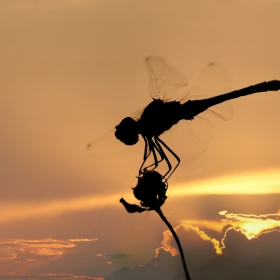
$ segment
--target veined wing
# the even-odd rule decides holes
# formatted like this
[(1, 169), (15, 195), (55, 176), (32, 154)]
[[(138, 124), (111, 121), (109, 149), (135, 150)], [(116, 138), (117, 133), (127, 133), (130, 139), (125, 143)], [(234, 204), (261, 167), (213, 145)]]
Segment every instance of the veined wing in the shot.
[[(187, 164), (198, 158), (207, 148), (212, 138), (212, 123), (208, 120), (209, 114), (216, 116), (225, 120), (229, 119), (233, 113), (231, 102), (225, 102), (211, 107), (204, 112), (195, 117), (194, 120), (189, 121), (183, 120), (174, 126), (168, 131), (164, 133), (161, 137), (173, 150), (181, 159), (182, 164)], [(184, 91), (184, 89), (177, 94), (176, 100), (184, 103), (190, 100), (202, 99), (222, 94), (229, 91), (229, 81), (227, 73), (222, 66), (218, 64), (211, 63), (205, 67), (198, 77), (193, 86)]]
[(145, 108), (141, 108), (143, 109), (138, 110), (130, 115), (129, 117), (130, 117), (137, 121), (138, 120), (140, 119), (143, 112)]
[(187, 86), (188, 82), (187, 79), (172, 68), (161, 58), (157, 57), (148, 57), (146, 60), (146, 65), (150, 76), (149, 87), (149, 92), (152, 98), (156, 99), (160, 99), (164, 101), (168, 101), (172, 99), (177, 93), (181, 88)]
[[(227, 72), (223, 66), (219, 64), (215, 63), (209, 63), (202, 71), (193, 85), (188, 91), (180, 93), (182, 94), (176, 98), (176, 99), (182, 103), (184, 103), (189, 100), (197, 100), (211, 97), (226, 93), (230, 91), (229, 78)], [(232, 101), (228, 101), (211, 107), (204, 112), (199, 115), (206, 118), (206, 114), (210, 114), (214, 116), (222, 119), (227, 120), (231, 118), (233, 114)]]
[(176, 154), (180, 157), (182, 165), (191, 163), (192, 162), (202, 155), (207, 148), (212, 138), (213, 130), (211, 121), (207, 119), (200, 116), (196, 116), (194, 120), (191, 121), (183, 120), (178, 123), (169, 130), (162, 134), (160, 137)]
[[(195, 82), (191, 87), (188, 87), (188, 82), (186, 78), (167, 64), (162, 58), (156, 57), (149, 57), (145, 60), (150, 77), (149, 86), (149, 92), (152, 98), (167, 101), (175, 100), (183, 103), (189, 100), (201, 99), (210, 97), (225, 93), (229, 91), (229, 78), (227, 72), (222, 65), (215, 63), (209, 63), (202, 71)], [(231, 102), (226, 102), (214, 106), (208, 109), (206, 112), (223, 119), (228, 120), (232, 115), (233, 110), (232, 109)], [(206, 113), (202, 113), (203, 116)]]
[(95, 138), (87, 145), (87, 149), (91, 157), (95, 160), (101, 162), (105, 162), (109, 160), (113, 160), (122, 159), (131, 156), (137, 159), (142, 159), (143, 154), (144, 144), (141, 136), (138, 141), (141, 142), (136, 144), (138, 145), (128, 146), (124, 144), (115, 137), (115, 129), (113, 129)]
[[(91, 157), (95, 160), (101, 162), (105, 162), (109, 160), (116, 160), (122, 158), (122, 159), (126, 158), (131, 160), (139, 158), (142, 159), (144, 146), (143, 142), (142, 137), (139, 137), (139, 143), (133, 146), (129, 146), (124, 144), (119, 140), (115, 136), (115, 128), (114, 128), (99, 136), (95, 138), (87, 145), (87, 149)], [(144, 110), (145, 109), (141, 109), (128, 116), (135, 120), (139, 120)]]
[(100, 184), (101, 181), (110, 184), (109, 189), (113, 190), (115, 188), (121, 189), (125, 186), (136, 186), (136, 178), (134, 179), (138, 174), (139, 167), (143, 158), (144, 142), (141, 136), (137, 145), (129, 146), (124, 144), (115, 137), (115, 129), (112, 130), (100, 136), (98, 136), (92, 140), (86, 150), (88, 156), (92, 165), (92, 174), (95, 179), (95, 184)]

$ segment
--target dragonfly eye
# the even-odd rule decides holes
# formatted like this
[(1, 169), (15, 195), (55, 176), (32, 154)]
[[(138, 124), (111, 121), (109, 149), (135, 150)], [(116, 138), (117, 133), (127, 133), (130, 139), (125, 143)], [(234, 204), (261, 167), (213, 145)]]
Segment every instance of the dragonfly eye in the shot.
[(123, 119), (120, 124), (115, 127), (116, 128), (115, 135), (117, 139), (118, 139), (122, 142), (127, 145), (133, 145), (137, 143), (139, 139), (138, 133), (137, 130), (137, 122), (133, 119), (129, 117), (127, 117)]

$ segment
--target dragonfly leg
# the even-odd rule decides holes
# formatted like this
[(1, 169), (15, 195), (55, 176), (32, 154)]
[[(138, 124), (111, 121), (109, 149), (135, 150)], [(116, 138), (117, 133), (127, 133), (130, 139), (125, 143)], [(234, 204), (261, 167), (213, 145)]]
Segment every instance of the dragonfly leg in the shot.
[[(158, 165), (161, 162), (166, 158), (162, 155), (164, 154), (161, 147), (157, 147), (159, 146), (159, 143), (153, 143), (153, 147), (154, 147), (157, 153), (160, 157), (159, 161), (156, 156), (156, 158), (155, 162), (152, 164), (146, 167), (147, 168), (154, 166), (156, 166), (152, 169), (155, 169)], [(156, 163), (157, 161), (157, 165)]]
[(143, 167), (145, 163), (151, 152), (151, 151), (150, 147), (148, 152), (148, 150), (149, 144), (148, 146), (148, 141), (142, 134), (143, 139), (145, 143), (144, 149), (143, 162), (141, 166), (140, 167), (139, 172), (139, 176), (143, 173), (142, 170)]
[(158, 151), (158, 146), (157, 148), (156, 143), (154, 143), (152, 139), (148, 139), (148, 141), (149, 147), (152, 153), (154, 159), (154, 163), (147, 167), (147, 168), (153, 166), (154, 166), (153, 169), (155, 169), (158, 165), (159, 162), (157, 158), (156, 151)]
[[(144, 165), (146, 161), (152, 152), (154, 160), (154, 163), (144, 168), (145, 169), (154, 166), (153, 169), (154, 169), (159, 165), (157, 164), (163, 160), (161, 155), (159, 151), (157, 146), (155, 144), (152, 139), (147, 139), (147, 138), (143, 136), (144, 142), (145, 142), (144, 153), (143, 162), (140, 167), (139, 171), (139, 175), (143, 174), (143, 172), (142, 170)], [(162, 159), (158, 160), (156, 152), (157, 152), (160, 154), (161, 158)]]
[[(180, 163), (180, 159), (166, 144), (159, 138), (157, 138), (157, 141), (163, 145), (175, 158), (177, 160), (177, 164), (173, 170), (166, 179), (167, 180), (173, 173), (176, 169)], [(163, 176), (165, 177), (170, 171), (170, 170)]]
[[(157, 137), (156, 139), (155, 137), (155, 142), (157, 146), (160, 151), (161, 152), (159, 152), (162, 158), (165, 159), (166, 162), (168, 166), (168, 171), (164, 174), (163, 178), (165, 178), (168, 173), (172, 170), (172, 166), (169, 160), (161, 146), (161, 143), (165, 144), (164, 145), (165, 148), (166, 146), (166, 144), (161, 140)], [(171, 175), (173, 173), (172, 171)], [(170, 177), (169, 175), (168, 179)], [(168, 150), (170, 150), (169, 148)]]

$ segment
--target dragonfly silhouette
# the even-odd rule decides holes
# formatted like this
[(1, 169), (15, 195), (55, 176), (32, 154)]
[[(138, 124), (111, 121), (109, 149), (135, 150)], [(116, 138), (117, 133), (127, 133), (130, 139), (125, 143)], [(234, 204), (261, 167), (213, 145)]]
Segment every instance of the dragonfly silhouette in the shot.
[[(213, 110), (214, 106), (228, 100), (259, 92), (276, 91), (280, 89), (280, 81), (276, 80), (261, 83), (227, 93), (207, 98), (196, 100), (188, 100), (189, 96), (183, 91), (188, 82), (184, 77), (167, 65), (163, 59), (156, 57), (149, 57), (145, 60), (150, 77), (149, 92), (153, 100), (138, 116), (124, 118), (116, 127), (115, 137), (127, 145), (133, 145), (137, 143), (139, 139), (140, 134), (145, 142), (143, 161), (139, 170), (139, 175), (143, 174), (145, 168), (150, 168), (155, 169), (163, 159), (167, 164), (168, 168), (167, 172), (163, 175), (163, 179), (167, 180), (173, 173), (180, 163), (180, 157), (159, 137), (165, 132), (171, 129), (171, 127), (182, 121), (192, 121), (198, 115), (211, 107), (212, 111), (218, 116), (223, 117)], [(166, 152), (167, 150), (177, 161), (176, 165), (173, 169)], [(153, 163), (148, 166), (143, 168), (149, 156), (153, 156)]]

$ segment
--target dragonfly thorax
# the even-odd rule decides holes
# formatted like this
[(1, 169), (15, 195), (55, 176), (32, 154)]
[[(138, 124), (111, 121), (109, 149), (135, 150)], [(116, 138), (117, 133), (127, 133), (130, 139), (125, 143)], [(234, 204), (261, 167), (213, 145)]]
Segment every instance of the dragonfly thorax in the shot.
[(175, 101), (169, 102), (165, 102), (159, 99), (154, 99), (144, 110), (138, 123), (139, 129), (139, 133), (145, 137), (149, 138), (154, 137), (158, 137), (164, 132), (168, 130), (182, 119), (182, 106), (179, 102)]

